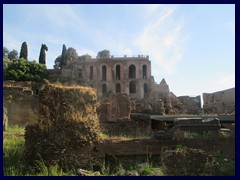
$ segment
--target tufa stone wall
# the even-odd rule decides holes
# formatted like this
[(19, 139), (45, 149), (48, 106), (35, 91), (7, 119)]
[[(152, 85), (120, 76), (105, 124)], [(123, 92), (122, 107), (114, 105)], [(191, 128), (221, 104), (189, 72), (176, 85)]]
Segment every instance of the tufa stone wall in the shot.
[(96, 145), (100, 140), (99, 135), (100, 131), (99, 122), (96, 111), (97, 105), (97, 97), (96, 92), (92, 88), (80, 87), (71, 87), (49, 84), (45, 82), (39, 92), (39, 120), (37, 124), (26, 126), (25, 141), (25, 149), (26, 161), (32, 166), (37, 160), (42, 159), (46, 165), (58, 164), (65, 169), (74, 167), (79, 168), (93, 168), (94, 165), (98, 164), (101, 159), (101, 154), (97, 152)]
[(124, 93), (120, 93), (116, 94), (110, 93), (108, 96), (102, 99), (100, 107), (98, 111), (99, 117), (100, 117), (100, 121), (104, 122), (105, 121), (109, 121), (126, 120), (130, 120), (131, 104), (130, 100), (128, 95)]
[(201, 97), (199, 96), (195, 98), (194, 96), (194, 98), (187, 96), (179, 96), (178, 98), (183, 105), (184, 110), (183, 113), (186, 114), (200, 114), (201, 112), (201, 105), (199, 108), (199, 103), (194, 100), (194, 99), (198, 99)]
[(212, 93), (203, 93), (203, 102), (204, 100), (203, 109), (206, 114), (207, 113), (226, 114), (231, 114), (231, 113), (235, 114), (235, 88), (230, 88), (232, 89), (229, 89)]
[(27, 124), (31, 124), (37, 122), (38, 116), (38, 96), (35, 95), (31, 88), (32, 85), (30, 85), (27, 83), (19, 82), (15, 84), (15, 82), (4, 82), (3, 91), (3, 104), (6, 109), (8, 113), (8, 124), (11, 125), (19, 125), (24, 126)]
[(149, 116), (145, 115), (131, 114), (131, 120), (122, 120), (111, 122), (100, 122), (101, 131), (111, 136), (120, 136), (124, 135), (136, 137), (136, 136), (140, 136), (144, 135), (149, 136), (151, 135), (151, 120)]

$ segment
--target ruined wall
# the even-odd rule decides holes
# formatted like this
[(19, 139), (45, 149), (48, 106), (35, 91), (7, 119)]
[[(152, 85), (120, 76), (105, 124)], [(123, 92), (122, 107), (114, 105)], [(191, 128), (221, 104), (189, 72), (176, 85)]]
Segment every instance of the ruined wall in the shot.
[(133, 137), (140, 136), (150, 136), (151, 134), (151, 120), (149, 116), (145, 115), (133, 115), (132, 113), (131, 118), (131, 120), (120, 120), (113, 122), (100, 122), (100, 125), (102, 132), (111, 136), (129, 136)]
[(203, 108), (205, 113), (214, 113), (218, 114), (233, 113), (235, 114), (235, 88), (230, 88), (232, 89), (229, 89), (212, 93), (203, 93), (203, 102), (204, 100)]
[(97, 98), (96, 93), (92, 88), (80, 87), (71, 87), (49, 84), (45, 82), (39, 92), (39, 113), (40, 115), (38, 123), (34, 125), (29, 125), (26, 127), (25, 140), (25, 148), (26, 160), (31, 166), (41, 157), (44, 161), (46, 165), (54, 164), (57, 163), (64, 168), (81, 167), (79, 168), (93, 167), (98, 161), (100, 157), (97, 152), (96, 145), (100, 140), (99, 135), (100, 131), (99, 122), (96, 111), (97, 105)]
[[(197, 114), (201, 113), (201, 108), (199, 107), (199, 103), (195, 101), (194, 100), (195, 96), (193, 99), (193, 97), (185, 96), (179, 96), (178, 98), (183, 105), (184, 110), (183, 113), (186, 114)], [(196, 98), (198, 99), (197, 96)]]
[(31, 84), (22, 82), (16, 82), (18, 83), (12, 82), (4, 82), (3, 91), (3, 103), (8, 113), (8, 124), (11, 125), (19, 125), (24, 126), (27, 124), (31, 124), (37, 122), (38, 116), (38, 96), (36, 96), (30, 87), (32, 86)]
[(104, 122), (105, 121), (110, 121), (125, 120), (129, 120), (130, 118), (131, 107), (131, 103), (128, 95), (123, 93), (119, 93), (117, 94), (110, 93), (108, 96), (102, 99), (100, 107), (98, 111), (99, 113), (100, 121)]

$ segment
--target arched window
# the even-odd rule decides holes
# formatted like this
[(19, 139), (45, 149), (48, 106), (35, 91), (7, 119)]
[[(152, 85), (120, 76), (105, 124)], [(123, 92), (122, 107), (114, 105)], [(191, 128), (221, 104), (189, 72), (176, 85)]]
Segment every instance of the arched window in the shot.
[(136, 83), (133, 81), (131, 81), (129, 85), (129, 93), (136, 93)]
[(121, 84), (117, 83), (119, 84), (116, 84), (116, 93), (120, 93), (121, 91)]
[(107, 88), (106, 84), (103, 84), (102, 87), (102, 94), (106, 94), (107, 92)]
[(144, 94), (147, 94), (148, 92), (148, 84), (146, 83), (144, 83)]
[(103, 66), (102, 67), (102, 80), (105, 81), (106, 81), (107, 73), (107, 69), (105, 65)]
[(93, 80), (93, 66), (90, 66), (90, 80)]
[(142, 71), (143, 79), (147, 79), (147, 66), (145, 65), (142, 66)]
[(129, 68), (129, 79), (135, 79), (136, 77), (136, 69), (134, 65), (130, 65)]
[(120, 70), (121, 69), (120, 65), (117, 65), (116, 68), (116, 80), (120, 80), (121, 79)]

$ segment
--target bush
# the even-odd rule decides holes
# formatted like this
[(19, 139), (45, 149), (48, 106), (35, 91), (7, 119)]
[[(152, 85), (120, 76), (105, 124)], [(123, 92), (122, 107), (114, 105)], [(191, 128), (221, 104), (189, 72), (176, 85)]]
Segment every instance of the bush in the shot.
[(36, 63), (36, 61), (28, 61), (24, 59), (21, 58), (21, 59), (11, 61), (6, 58), (4, 60), (4, 80), (26, 81), (28, 81), (41, 82), (46, 76), (47, 75), (47, 71), (46, 66), (42, 64)]

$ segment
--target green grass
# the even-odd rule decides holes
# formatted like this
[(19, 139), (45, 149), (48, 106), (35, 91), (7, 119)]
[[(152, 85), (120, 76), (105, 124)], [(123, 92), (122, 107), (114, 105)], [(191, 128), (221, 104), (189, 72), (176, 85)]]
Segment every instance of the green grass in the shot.
[(7, 131), (4, 132), (3, 153), (3, 158), (4, 176), (58, 176), (73, 175), (75, 174), (74, 170), (71, 170), (67, 172), (63, 172), (61, 168), (57, 165), (49, 167), (49, 168), (45, 165), (43, 161), (39, 161), (37, 162), (37, 166), (40, 170), (39, 172), (35, 172), (31, 169), (25, 167), (24, 158), (24, 134), (25, 130), (23, 127), (15, 126), (9, 126), (7, 130)]
[(114, 135), (110, 135), (103, 133), (101, 133), (100, 136), (102, 139), (111, 140), (117, 140), (122, 141), (126, 140), (141, 139), (151, 139), (151, 136), (149, 136), (145, 134), (139, 134), (135, 136), (131, 134), (126, 134)]
[[(76, 170), (73, 169), (65, 172), (57, 165), (52, 166), (48, 167), (44, 164), (43, 160), (38, 161), (36, 164), (39, 170), (40, 171), (36, 172), (29, 168), (25, 167), (23, 152), (24, 154), (24, 131), (25, 131), (23, 127), (15, 126), (9, 126), (6, 131), (3, 132), (4, 137), (3, 146), (3, 166), (4, 176), (65, 176), (76, 175)], [(104, 176), (111, 176), (122, 175), (129, 171), (137, 171), (139, 175), (144, 176), (163, 176), (164, 174), (161, 167), (153, 167), (148, 161), (143, 167), (139, 167), (134, 163), (130, 169), (125, 169), (121, 166), (117, 167), (114, 167), (117, 170), (114, 172), (109, 171), (112, 167), (106, 167), (102, 164), (101, 174)], [(228, 176), (235, 176), (235, 160), (231, 159), (227, 159), (223, 157), (220, 153), (216, 153), (215, 156), (220, 166), (217, 175)], [(121, 140), (122, 139), (128, 139), (126, 140), (132, 139), (137, 137), (126, 136), (128, 137), (120, 136), (115, 137)], [(188, 147), (181, 145), (176, 145), (176, 149), (185, 149)], [(114, 137), (109, 137), (104, 134), (102, 136), (106, 139)], [(144, 138), (144, 136), (142, 137), (140, 136), (139, 138)]]

